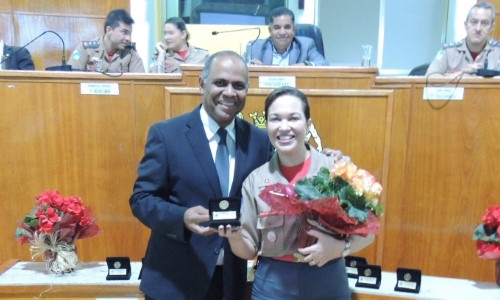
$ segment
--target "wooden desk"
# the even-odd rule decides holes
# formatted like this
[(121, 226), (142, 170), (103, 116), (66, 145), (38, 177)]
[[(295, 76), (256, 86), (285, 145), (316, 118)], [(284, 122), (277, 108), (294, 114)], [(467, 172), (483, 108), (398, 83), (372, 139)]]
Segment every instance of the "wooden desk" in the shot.
[[(330, 89), (334, 88), (347, 89), (368, 89), (373, 86), (373, 82), (378, 72), (378, 68), (320, 66), (322, 67), (298, 66), (272, 66), (264, 65), (260, 66), (254, 65), (249, 65), (250, 88), (262, 88), (259, 84), (259, 78), (263, 76), (277, 77), (290, 76), (295, 78), (297, 88), (306, 89)], [(198, 87), (199, 77), (203, 66), (195, 65), (183, 65), (181, 68), (184, 75), (184, 82), (187, 87)]]

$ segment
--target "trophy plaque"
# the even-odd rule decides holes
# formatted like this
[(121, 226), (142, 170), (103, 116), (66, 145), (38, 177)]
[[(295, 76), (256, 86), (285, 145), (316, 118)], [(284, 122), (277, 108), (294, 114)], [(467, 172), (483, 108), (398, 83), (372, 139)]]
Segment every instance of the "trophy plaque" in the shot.
[(381, 279), (381, 267), (377, 265), (370, 265), (366, 264), (368, 265), (363, 265), (358, 267), (358, 279), (355, 285), (357, 287), (362, 287), (378, 289), (380, 287)]
[(240, 226), (240, 220), (241, 199), (234, 197), (225, 197), (221, 198), (215, 198), (209, 200), (209, 209), (210, 219), (209, 226), (213, 228), (217, 228), (221, 225), (225, 226), (230, 225), (234, 227)]
[(106, 260), (108, 268), (108, 275), (106, 276), (106, 280), (129, 280), (131, 276), (131, 270), (130, 259), (127, 257), (107, 257)]
[(415, 293), (419, 293), (420, 289), (421, 281), (421, 271), (417, 269), (397, 268), (397, 282), (394, 290), (397, 291)]
[(360, 266), (367, 265), (367, 261), (366, 258), (362, 257), (354, 256), (347, 256), (346, 255), (345, 260), (346, 271), (349, 278), (358, 278), (358, 267)]

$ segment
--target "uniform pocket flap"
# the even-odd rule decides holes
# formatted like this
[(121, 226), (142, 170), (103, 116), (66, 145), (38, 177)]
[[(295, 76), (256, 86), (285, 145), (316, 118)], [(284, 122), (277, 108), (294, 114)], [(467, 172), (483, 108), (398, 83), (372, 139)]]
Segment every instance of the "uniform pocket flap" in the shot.
[(261, 230), (263, 229), (279, 227), (282, 227), (284, 223), (285, 216), (283, 215), (272, 215), (274, 216), (259, 217), (257, 223), (257, 229)]

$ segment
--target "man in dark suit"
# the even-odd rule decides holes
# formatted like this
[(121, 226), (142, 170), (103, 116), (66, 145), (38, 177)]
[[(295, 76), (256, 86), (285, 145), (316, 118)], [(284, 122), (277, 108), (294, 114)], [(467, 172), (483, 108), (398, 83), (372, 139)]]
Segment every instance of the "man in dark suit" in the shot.
[[(138, 175), (130, 201), (133, 214), (144, 224), (151, 229), (150, 239), (143, 263), (141, 289), (148, 299), (200, 299), (244, 299), (245, 293), (247, 262), (233, 255), (226, 239), (219, 237), (215, 230), (206, 226), (209, 219), (208, 200), (226, 195), (241, 198), (241, 184), (249, 173), (270, 159), (272, 148), (266, 132), (235, 116), (244, 108), (248, 87), (248, 70), (244, 61), (236, 52), (223, 51), (214, 54), (206, 62), (200, 80), (202, 103), (191, 112), (153, 125), (149, 131), (144, 156), (138, 168)], [(227, 130), (227, 146), (229, 154), (229, 190), (223, 193), (214, 161), (219, 139), (217, 132), (220, 127)]]
[(35, 68), (34, 63), (29, 52), (26, 48), (21, 49), (20, 47), (16, 47), (7, 45), (3, 45), (3, 43), (4, 42), (0, 41), (0, 47), (3, 46), (1, 50), (0, 57), (1, 69), (12, 70), (34, 70)]
[(268, 30), (269, 28), (270, 37), (265, 39), (260, 39), (248, 44), (252, 47), (247, 50), (244, 56), (251, 64), (278, 65), (286, 66), (291, 65), (310, 65), (325, 66), (329, 65), (323, 56), (318, 51), (313, 39), (306, 37), (295, 37), (295, 21), (294, 14), (290, 9), (283, 7), (277, 7), (270, 13)]

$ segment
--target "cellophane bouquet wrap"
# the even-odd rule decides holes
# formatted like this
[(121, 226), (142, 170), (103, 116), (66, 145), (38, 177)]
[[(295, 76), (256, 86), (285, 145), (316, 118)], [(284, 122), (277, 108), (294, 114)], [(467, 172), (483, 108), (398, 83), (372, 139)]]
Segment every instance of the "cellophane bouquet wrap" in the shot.
[(31, 243), (30, 249), (33, 260), (41, 255), (47, 263), (47, 268), (51, 273), (60, 274), (71, 272), (78, 262), (78, 258), (74, 242), (78, 239), (92, 237), (98, 234), (100, 230), (89, 208), (84, 207), (83, 202), (81, 198), (72, 196), (64, 197), (57, 191), (48, 190), (43, 192), (36, 196), (36, 201), (34, 209), (31, 213), (26, 215), (16, 230), (16, 238), (20, 244)]
[(295, 185), (274, 184), (267, 187), (258, 196), (272, 208), (267, 214), (302, 214), (307, 217), (298, 234), (298, 247), (306, 247), (316, 243), (317, 239), (307, 234), (308, 230), (315, 229), (329, 234), (337, 238), (344, 238), (349, 235), (359, 235), (365, 237), (371, 234), (378, 234), (379, 226), (379, 218), (383, 212), (379, 199), (382, 192), (382, 186), (371, 173), (359, 168), (351, 162), (337, 161), (330, 169), (323, 167), (316, 176), (299, 180)]

